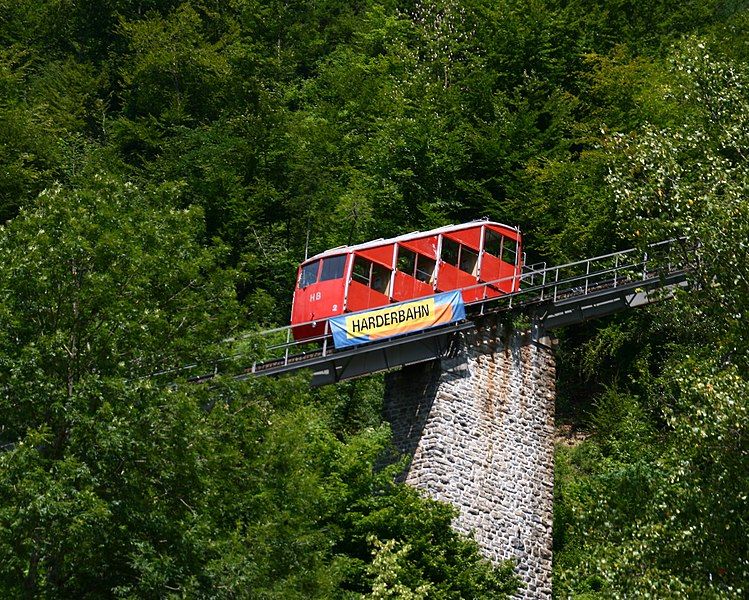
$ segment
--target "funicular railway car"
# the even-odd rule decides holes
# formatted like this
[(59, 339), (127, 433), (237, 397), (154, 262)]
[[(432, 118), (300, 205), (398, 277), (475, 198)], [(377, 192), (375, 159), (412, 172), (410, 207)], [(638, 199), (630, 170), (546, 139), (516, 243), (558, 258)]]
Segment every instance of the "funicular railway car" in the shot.
[(522, 266), (521, 235), (519, 229), (498, 223), (482, 220), (420, 232), (415, 232), (389, 239), (381, 239), (357, 245), (334, 248), (312, 257), (300, 265), (292, 305), (291, 325), (295, 339), (301, 340), (323, 335), (326, 331), (326, 319), (343, 314), (385, 306), (391, 303), (422, 298), (442, 292), (460, 290), (466, 303), (518, 291)]

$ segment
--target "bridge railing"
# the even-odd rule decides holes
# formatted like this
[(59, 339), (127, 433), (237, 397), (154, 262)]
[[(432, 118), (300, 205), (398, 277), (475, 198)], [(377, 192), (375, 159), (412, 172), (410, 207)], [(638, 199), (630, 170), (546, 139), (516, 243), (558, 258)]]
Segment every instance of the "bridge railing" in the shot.
[(522, 273), (520, 277), (521, 285), (519, 291), (492, 298), (488, 297), (487, 286), (497, 286), (510, 281), (511, 277), (472, 286), (466, 290), (484, 288), (483, 298), (467, 305), (478, 308), (479, 315), (485, 312), (512, 308), (516, 306), (549, 301), (554, 302), (568, 298), (586, 295), (604, 289), (614, 288), (692, 267), (695, 260), (694, 247), (690, 247), (684, 237), (651, 244), (644, 250), (630, 249), (537, 270), (531, 269)]
[[(520, 290), (513, 293), (490, 297), (490, 289), (500, 287), (503, 283), (508, 287), (517, 281), (517, 275), (477, 284), (465, 289), (469, 290), (478, 289), (483, 290), (481, 299), (466, 304), (469, 314), (484, 314), (536, 303), (551, 302), (582, 296), (605, 289), (628, 285), (690, 267), (694, 257), (694, 248), (690, 248), (685, 239), (681, 238), (651, 244), (644, 249), (629, 249), (547, 268), (543, 263), (524, 268), (520, 276)], [(293, 338), (292, 326), (286, 326), (246, 335), (236, 340), (250, 339), (254, 341), (255, 354), (264, 357), (246, 369), (249, 374), (306, 360), (313, 357), (325, 357), (334, 352), (329, 322), (325, 319), (323, 332), (317, 336), (298, 341)], [(297, 327), (315, 324), (315, 321), (293, 325)]]

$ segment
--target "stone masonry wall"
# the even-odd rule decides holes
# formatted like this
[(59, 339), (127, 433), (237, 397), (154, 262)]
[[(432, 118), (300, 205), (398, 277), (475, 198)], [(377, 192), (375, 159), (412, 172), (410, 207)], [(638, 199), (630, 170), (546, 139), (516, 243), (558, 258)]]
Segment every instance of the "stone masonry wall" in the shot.
[(553, 425), (555, 386), (555, 363), (550, 339), (516, 332), (506, 336), (496, 322), (485, 320), (476, 330), (463, 335), (454, 357), (406, 367), (386, 376), (385, 416), (392, 424), (396, 446), (413, 458), (403, 479), (432, 497), (450, 503), (461, 511), (453, 525), (459, 531), (474, 536), (486, 558), (495, 561), (514, 559), (525, 586), (516, 597), (527, 599), (547, 599), (551, 597), (553, 469)]

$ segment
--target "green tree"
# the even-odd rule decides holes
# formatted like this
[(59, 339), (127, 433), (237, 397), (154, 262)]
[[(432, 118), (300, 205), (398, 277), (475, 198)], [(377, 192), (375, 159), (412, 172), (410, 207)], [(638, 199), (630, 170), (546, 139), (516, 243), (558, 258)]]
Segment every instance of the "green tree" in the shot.
[[(188, 496), (193, 477), (190, 445), (200, 408), (184, 394), (158, 390), (142, 376), (200, 354), (237, 321), (231, 275), (217, 266), (222, 252), (200, 246), (201, 212), (166, 208), (179, 192), (168, 187), (144, 193), (134, 186), (100, 174), (86, 188), (50, 188), (2, 230), (0, 242), (3, 334), (0, 343), (3, 397), (0, 401), (2, 452), (2, 586), (8, 596), (99, 594), (133, 575), (138, 551), (159, 553), (158, 547), (179, 542), (171, 533), (180, 528), (180, 515), (190, 515), (180, 499)], [(156, 569), (152, 575), (168, 580), (173, 574)], [(112, 576), (101, 581), (102, 572)]]
[[(747, 387), (747, 346), (741, 319), (747, 309), (745, 240), (749, 234), (749, 205), (746, 200), (748, 173), (745, 159), (749, 74), (745, 66), (714, 55), (705, 39), (690, 39), (679, 46), (671, 58), (667, 100), (680, 103), (680, 120), (667, 127), (650, 126), (632, 136), (614, 136), (611, 147), (612, 165), (609, 181), (615, 193), (621, 226), (625, 235), (646, 240), (685, 235), (684, 252), (698, 242), (693, 276), (694, 288), (655, 312), (655, 323), (665, 334), (666, 344), (653, 377), (640, 377), (642, 400), (610, 393), (596, 418), (598, 436), (574, 451), (563, 469), (587, 470), (589, 476), (568, 483), (560, 498), (567, 508), (565, 523), (570, 525), (558, 571), (564, 593), (598, 591), (609, 597), (742, 597), (749, 588), (746, 536), (735, 532), (746, 527), (749, 463)], [(656, 413), (649, 418), (643, 406)]]

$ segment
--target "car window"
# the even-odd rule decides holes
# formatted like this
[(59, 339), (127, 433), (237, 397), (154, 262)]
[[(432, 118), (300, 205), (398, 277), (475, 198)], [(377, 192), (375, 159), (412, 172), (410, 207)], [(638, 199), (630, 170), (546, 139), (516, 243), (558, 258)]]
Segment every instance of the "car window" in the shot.
[(342, 278), (344, 274), (344, 270), (346, 259), (346, 255), (340, 255), (323, 259), (322, 269), (320, 276), (320, 281), (327, 281)]
[(459, 258), (460, 244), (444, 236), (442, 240), (441, 258), (446, 263), (457, 267), (459, 263)]
[(299, 283), (299, 288), (304, 288), (314, 283), (316, 283), (317, 279), (317, 274), (320, 261), (319, 260), (308, 264), (302, 267)]

